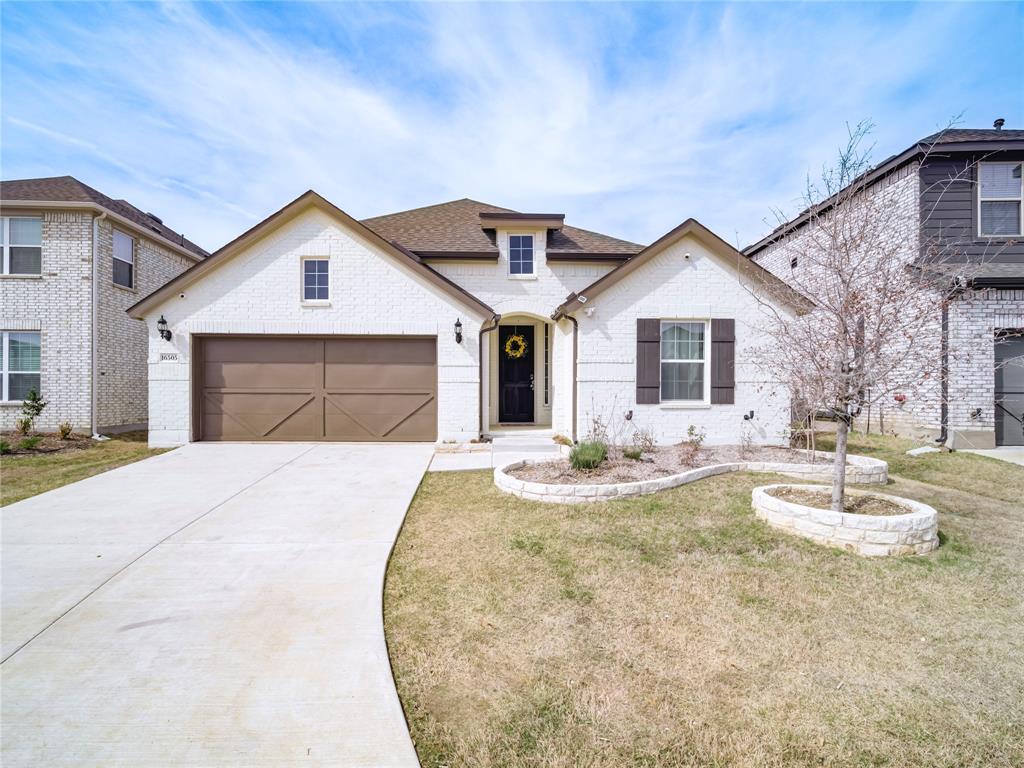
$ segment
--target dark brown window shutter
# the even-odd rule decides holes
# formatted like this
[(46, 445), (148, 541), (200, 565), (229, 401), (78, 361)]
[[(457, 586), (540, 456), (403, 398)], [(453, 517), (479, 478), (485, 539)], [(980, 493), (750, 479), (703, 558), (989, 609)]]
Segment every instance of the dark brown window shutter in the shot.
[(711, 319), (711, 404), (733, 404), (735, 400), (735, 323), (734, 319)]
[(660, 319), (637, 319), (637, 343), (636, 370), (636, 404), (655, 404), (660, 402)]

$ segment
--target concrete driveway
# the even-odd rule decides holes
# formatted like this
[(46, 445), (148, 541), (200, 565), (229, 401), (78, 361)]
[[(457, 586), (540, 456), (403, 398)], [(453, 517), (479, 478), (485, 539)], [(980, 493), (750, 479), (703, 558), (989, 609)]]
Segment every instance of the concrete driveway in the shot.
[(175, 766), (265, 765), (416, 766), (417, 762), (393, 683), (383, 635), (381, 596), (386, 561), (408, 506), (432, 455), (431, 445), (194, 444), (12, 505), (2, 510), (2, 705), (2, 764), (7, 768), (32, 765)]

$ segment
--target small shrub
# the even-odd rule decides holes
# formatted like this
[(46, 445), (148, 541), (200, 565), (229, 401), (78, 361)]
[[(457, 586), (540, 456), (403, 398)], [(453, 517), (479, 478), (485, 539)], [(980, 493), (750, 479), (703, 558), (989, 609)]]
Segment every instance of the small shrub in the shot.
[(37, 435), (37, 436), (23, 438), (19, 443), (19, 449), (28, 451), (35, 450), (43, 439), (42, 436)]
[(657, 441), (653, 430), (649, 428), (637, 428), (632, 437), (633, 444), (641, 453), (651, 453), (655, 451), (657, 447)]
[(577, 470), (588, 470), (597, 468), (607, 457), (608, 448), (605, 443), (597, 441), (587, 441), (575, 446), (570, 453), (569, 459), (573, 468)]
[(572, 447), (573, 443), (570, 438), (562, 434), (557, 434), (552, 437), (553, 442), (557, 444)]
[(42, 398), (36, 389), (32, 387), (27, 394), (22, 406), (22, 412), (25, 418), (29, 419), (33, 423), (41, 414), (48, 404), (48, 402)]
[(19, 434), (26, 435), (32, 430), (33, 420), (27, 417), (17, 419), (16, 424), (16, 428)]
[(706, 437), (706, 431), (702, 428), (698, 428), (693, 425), (689, 425), (687, 432), (687, 438), (679, 444), (679, 453), (681, 462), (685, 465), (693, 465), (697, 460), (703, 443)]
[(12, 453), (12, 449), (10, 444), (5, 440), (0, 440), (0, 455), (6, 455)]
[(61, 440), (67, 440), (71, 437), (73, 429), (70, 422), (64, 421), (58, 425), (58, 434)]
[(633, 446), (628, 446), (623, 448), (623, 457), (636, 461), (641, 459), (643, 451), (639, 447)]

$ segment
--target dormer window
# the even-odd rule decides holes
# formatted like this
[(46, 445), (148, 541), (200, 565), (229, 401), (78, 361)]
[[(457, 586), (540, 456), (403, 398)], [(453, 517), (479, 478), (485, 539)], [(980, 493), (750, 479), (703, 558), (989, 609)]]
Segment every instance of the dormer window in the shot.
[(534, 275), (534, 236), (530, 234), (509, 234), (509, 275)]

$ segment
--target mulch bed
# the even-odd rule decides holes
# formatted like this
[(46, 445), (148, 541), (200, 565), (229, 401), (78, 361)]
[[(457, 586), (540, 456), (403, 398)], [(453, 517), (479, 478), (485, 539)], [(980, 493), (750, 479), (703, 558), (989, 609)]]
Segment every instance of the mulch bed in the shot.
[(41, 437), (42, 439), (34, 449), (24, 449), (18, 446), (27, 437), (16, 431), (0, 432), (0, 438), (10, 446), (11, 452), (4, 457), (34, 455), (70, 452), (87, 448), (94, 444), (89, 436), (80, 434), (72, 434), (66, 440), (61, 438), (55, 433), (42, 433), (32, 432), (28, 437)]
[[(764, 462), (808, 463), (808, 454), (804, 450), (779, 447), (761, 446), (746, 448), (739, 446), (718, 446), (702, 447), (691, 459), (686, 451), (677, 446), (664, 446), (643, 454), (640, 460), (633, 460), (609, 453), (609, 459), (595, 470), (575, 470), (566, 458), (522, 466), (509, 472), (511, 476), (524, 481), (561, 485), (610, 484), (656, 479), (710, 465), (743, 461)], [(818, 457), (818, 464), (831, 465), (831, 457)]]
[[(844, 513), (880, 516), (891, 516), (907, 514), (912, 511), (906, 507), (886, 499), (870, 495), (853, 495), (847, 494), (844, 501)], [(773, 488), (767, 491), (768, 495), (790, 502), (818, 509), (830, 510), (831, 502), (831, 491), (818, 491), (793, 487)]]

